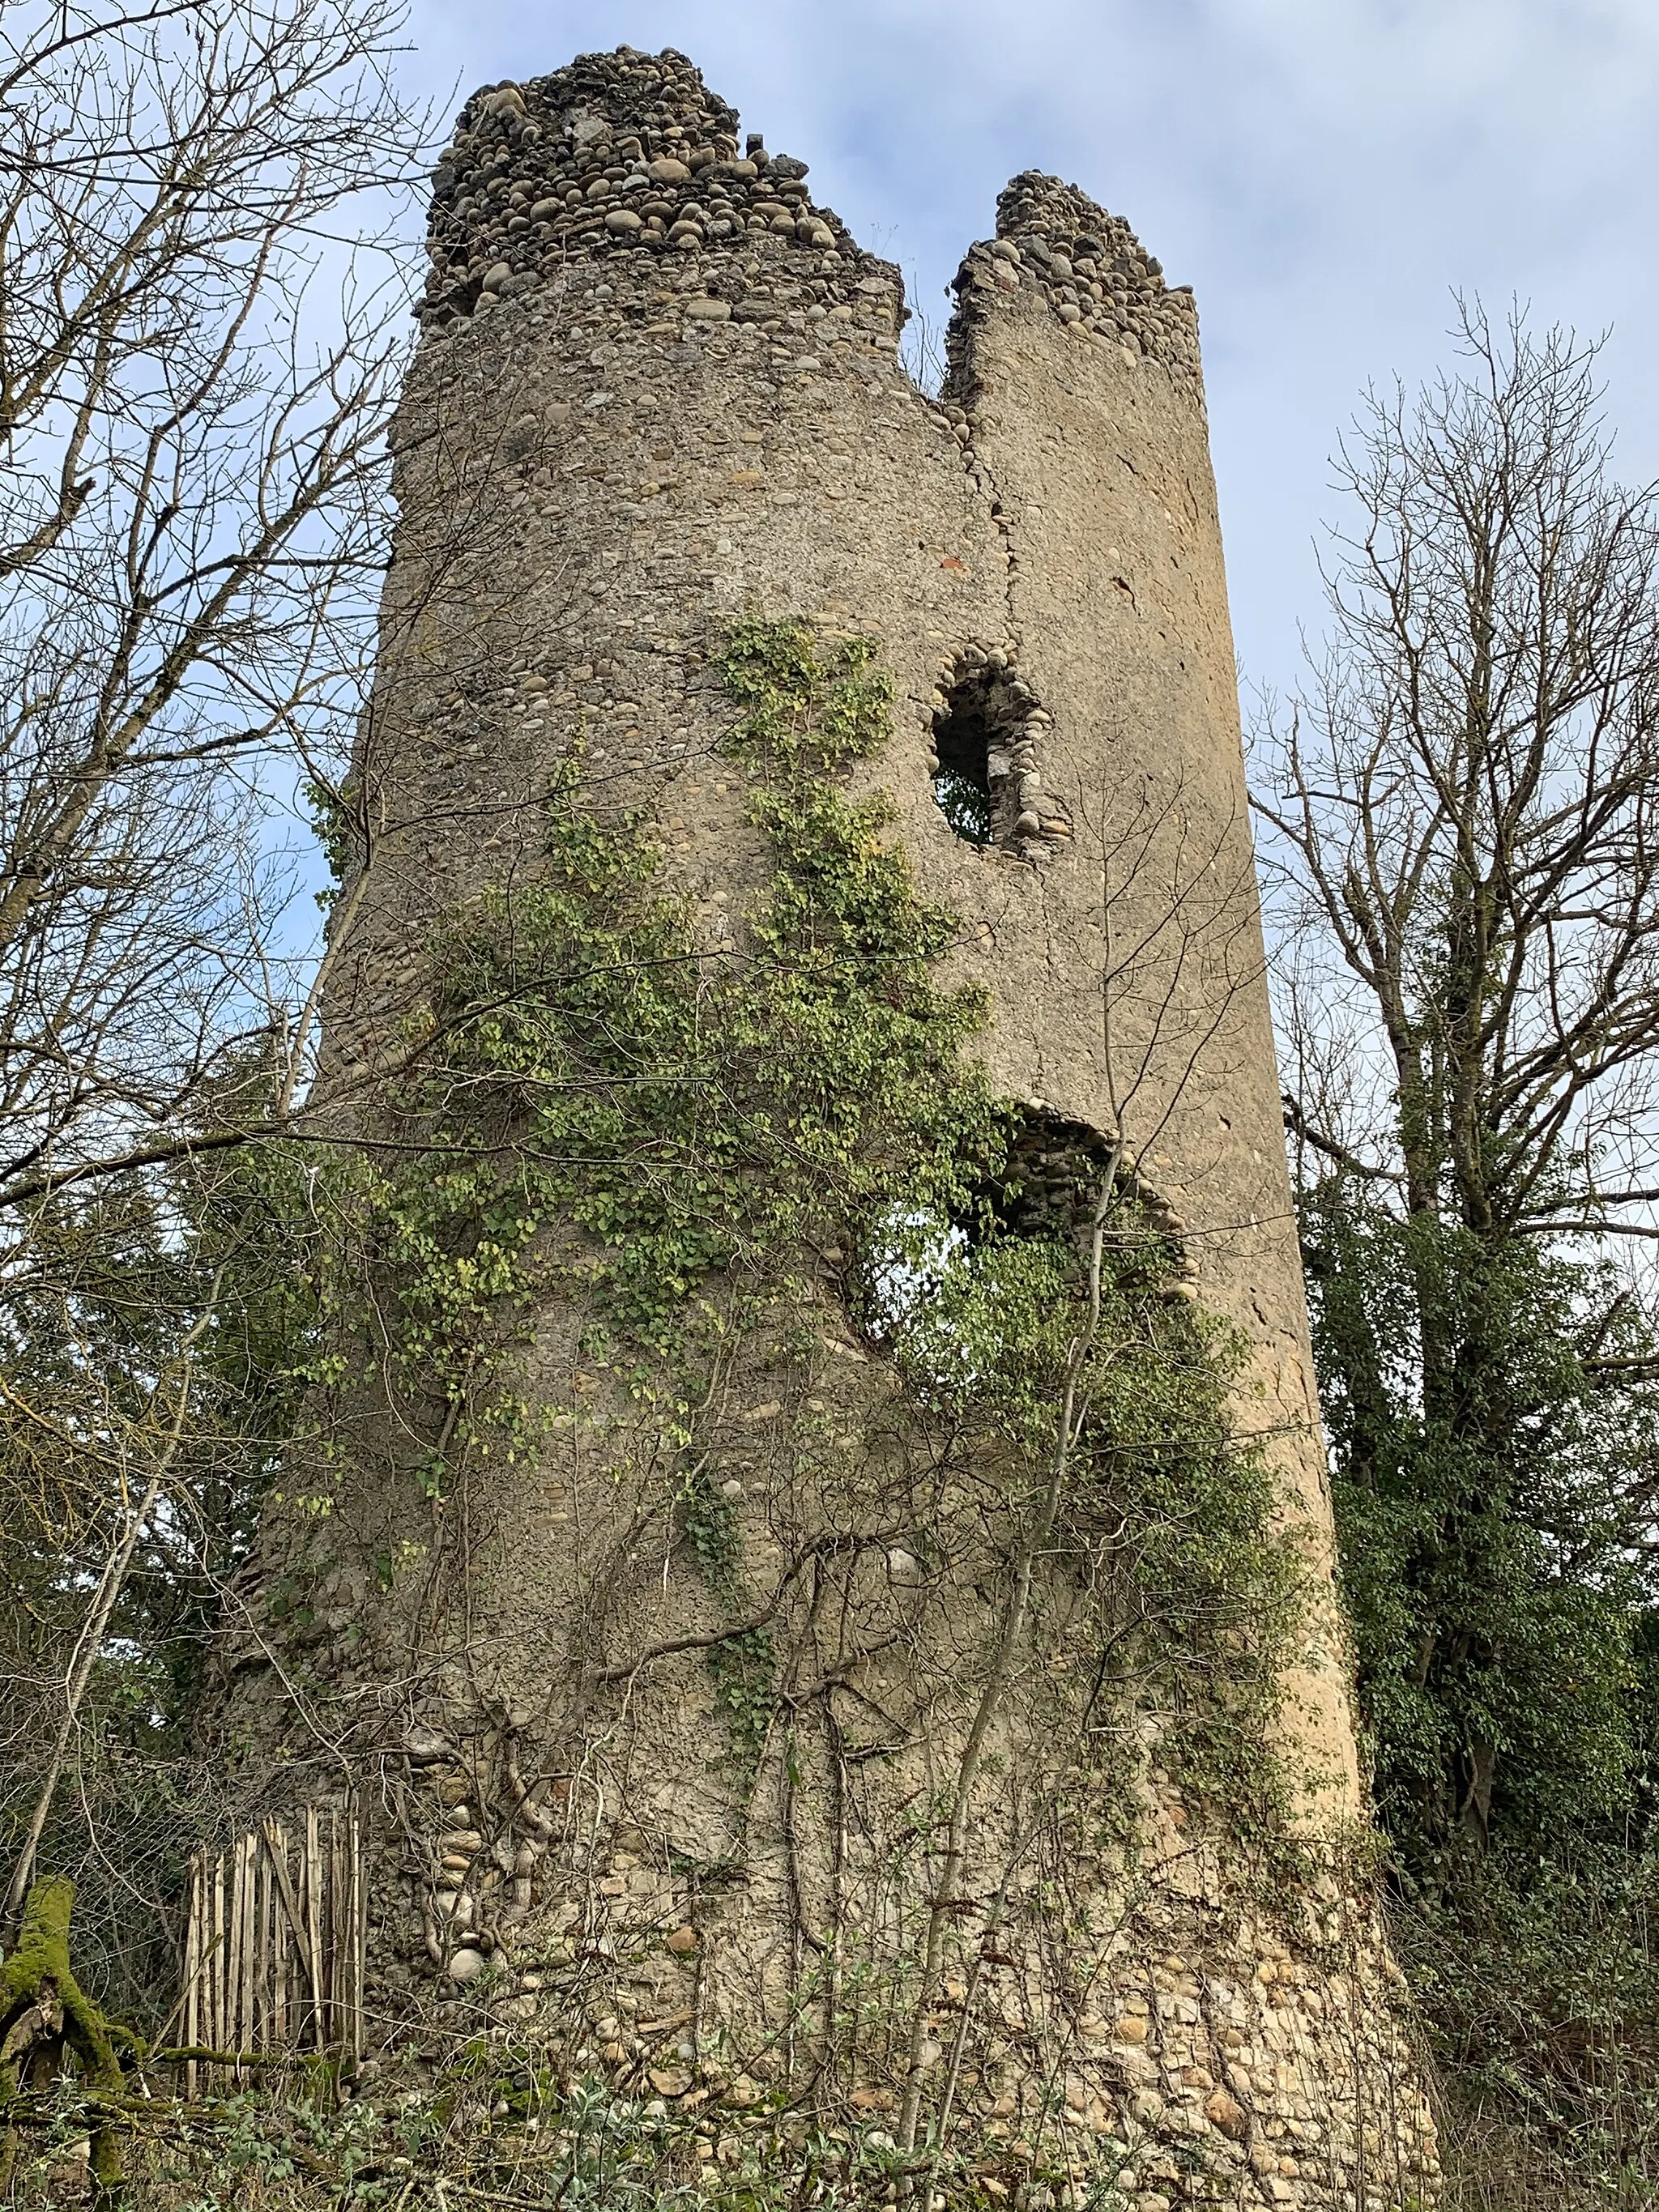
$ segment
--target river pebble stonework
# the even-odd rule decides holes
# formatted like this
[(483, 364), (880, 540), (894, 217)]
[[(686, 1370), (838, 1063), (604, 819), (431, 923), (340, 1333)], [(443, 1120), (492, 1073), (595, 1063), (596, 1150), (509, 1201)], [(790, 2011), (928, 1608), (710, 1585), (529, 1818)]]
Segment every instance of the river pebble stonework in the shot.
[[(919, 2102), (979, 2164), (981, 2203), (1401, 2212), (1434, 2196), (1436, 2152), (1407, 2008), (1364, 1880), (1365, 1820), (1266, 990), (1194, 304), (1121, 219), (1051, 176), (1016, 177), (959, 270), (941, 392), (919, 390), (902, 363), (902, 281), (812, 197), (805, 161), (767, 149), (681, 55), (621, 50), (471, 96), (435, 169), (422, 334), (393, 437), (399, 521), (374, 695), (352, 774), (370, 836), (336, 904), (323, 1078), (368, 1080), (409, 1034), (447, 916), (538, 878), (555, 788), (648, 838), (704, 957), (738, 957), (771, 860), (716, 661), (734, 623), (795, 621), (823, 645), (868, 639), (893, 692), (891, 736), (847, 775), (854, 794), (883, 793), (918, 890), (958, 918), (943, 973), (987, 993), (990, 1017), (971, 1048), (1024, 1115), (1034, 1219), (1118, 1129), (1131, 1139), (1146, 1217), (1182, 1256), (1168, 1291), (1229, 1320), (1249, 1345), (1238, 1418), (1270, 1452), (1307, 1587), (1279, 1722), (1297, 1796), (1292, 1844), (1269, 1850), (1179, 1780), (1152, 1709), (1125, 1718), (1131, 1765), (1099, 1784), (1054, 1749), (1083, 1682), (1044, 1662), (1015, 1684), (976, 1786), (938, 1974), (917, 1979), (938, 1856), (922, 1816), (962, 1747), (1001, 1600), (949, 1565), (939, 1498), (921, 1505), (921, 1431), (888, 1362), (850, 1321), (827, 1249), (803, 1327), (733, 1358), (697, 1433), (756, 1584), (789, 1588), (767, 1629), (795, 1733), (738, 1787), (708, 1661), (711, 1596), (686, 1548), (641, 1535), (659, 1438), (625, 1363), (593, 1352), (575, 1291), (537, 1315), (526, 1370), (538, 1442), (428, 1507), (396, 1422), (369, 1402), (331, 1445), (328, 1516), (271, 1517), (229, 1701), (234, 1734), (275, 1741), (295, 1680), (323, 1681), (380, 1825), (368, 1967), (379, 2014), (446, 2033), (542, 2037), (556, 2063), (702, 2119), (710, 2160), (744, 2114), (901, 2135)], [(910, 1500), (829, 1613), (783, 1572), (788, 1542), (817, 1541), (837, 1449), (879, 1427)], [(1010, 1841), (1050, 1759), (1058, 1810), (1028, 1851)], [(853, 2039), (826, 2053), (821, 2023), (844, 2002)]]

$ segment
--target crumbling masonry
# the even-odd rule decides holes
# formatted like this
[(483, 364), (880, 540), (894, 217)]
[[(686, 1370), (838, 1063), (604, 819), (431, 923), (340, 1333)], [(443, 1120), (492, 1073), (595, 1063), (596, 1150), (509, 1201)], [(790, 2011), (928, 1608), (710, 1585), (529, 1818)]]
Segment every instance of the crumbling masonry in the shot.
[[(1330, 1521), (1269, 1025), (1194, 307), (1119, 219), (1050, 177), (1018, 177), (959, 270), (943, 398), (924, 396), (899, 363), (902, 281), (811, 198), (804, 161), (768, 153), (680, 56), (621, 51), (472, 97), (435, 172), (422, 333), (396, 432), (399, 526), (376, 696), (355, 775), (373, 834), (337, 909), (325, 1073), (370, 1073), (406, 1031), (441, 918), (536, 877), (557, 772), (608, 822), (636, 817), (706, 956), (738, 957), (767, 860), (712, 658), (739, 621), (801, 622), (823, 641), (873, 639), (896, 700), (890, 738), (850, 786), (884, 793), (918, 891), (958, 918), (947, 975), (984, 987), (990, 1018), (972, 1048), (1027, 1118), (1025, 1206), (1042, 1214), (1044, 1162), (1124, 1147), (1150, 1219), (1183, 1255), (1168, 1292), (1231, 1321), (1249, 1343), (1235, 1416), (1268, 1443), (1307, 1583), (1279, 1723), (1300, 1856), (1236, 1833), (1160, 1759), (1158, 1715), (1136, 1716), (1134, 1771), (1111, 1786), (1132, 1836), (1069, 1854), (1064, 1943), (1048, 1940), (1037, 1859), (1014, 1848), (1016, 1779), (1042, 1762), (1048, 1728), (1023, 1687), (995, 1715), (996, 1755), (979, 1768), (935, 1983), (921, 1933), (941, 1877), (937, 1822), (1004, 1601), (891, 1529), (842, 1590), (844, 1641), (827, 1660), (800, 1587), (768, 1624), (794, 1735), (734, 1779), (708, 1653), (719, 1619), (687, 1545), (648, 1527), (642, 1386), (591, 1344), (577, 1295), (544, 1302), (524, 1371), (545, 1420), (538, 1442), (427, 1512), (399, 1439), (364, 1415), (327, 1526), (267, 1537), (269, 1583), (313, 1571), (310, 1665), (384, 1718), (377, 1771), (404, 1810), (384, 1843), (371, 1963), (380, 2003), (536, 2028), (633, 2093), (719, 2114), (807, 2096), (861, 2127), (947, 2121), (1003, 2194), (1052, 2203), (1054, 2172), (1154, 2212), (1178, 2202), (1387, 2211), (1432, 2196), (1434, 2145), (1394, 1971), (1353, 1869), (1364, 1822), (1330, 1563)], [(905, 1417), (890, 1364), (843, 1306), (827, 1250), (805, 1337), (738, 1354), (700, 1428), (762, 1589), (781, 1565), (783, 1493), (811, 1428)], [(829, 1961), (857, 1950), (866, 2025), (826, 2057)], [(421, 1589), (422, 1659), (377, 1706), (392, 1616)], [(277, 1685), (252, 1654), (241, 1671), (245, 1715)]]

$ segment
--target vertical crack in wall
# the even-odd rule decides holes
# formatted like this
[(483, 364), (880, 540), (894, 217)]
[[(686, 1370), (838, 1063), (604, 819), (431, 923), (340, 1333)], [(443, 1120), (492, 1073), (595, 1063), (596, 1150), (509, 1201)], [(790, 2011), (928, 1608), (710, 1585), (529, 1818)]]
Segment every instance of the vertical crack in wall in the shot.
[[(399, 546), (376, 684), (403, 717), (392, 795), (400, 859), (370, 892), (389, 957), (480, 885), (501, 889), (526, 943), (554, 787), (587, 832), (638, 818), (649, 880), (696, 913), (700, 945), (736, 950), (773, 869), (750, 779), (725, 750), (710, 642), (756, 612), (809, 641), (868, 640), (872, 673), (935, 680), (909, 731), (982, 798), (986, 857), (938, 836), (913, 755), (889, 797), (929, 914), (999, 912), (995, 993), (982, 1055), (999, 1098), (1022, 1096), (1010, 1158), (979, 1196), (1036, 1283), (1038, 1239), (1078, 1233), (1111, 1161), (1095, 1053), (1101, 883), (1076, 853), (1046, 772), (1122, 777), (1192, 772), (1198, 830), (1237, 762), (1220, 665), (1204, 699), (1170, 679), (1174, 659), (1225, 632), (1218, 569), (1199, 641), (1117, 623), (1109, 570), (1069, 596), (1060, 563), (1091, 520), (1088, 477), (1054, 486), (1054, 528), (1012, 508), (1005, 483), (1051, 432), (1106, 465), (1113, 407), (1144, 402), (1146, 429), (1203, 467), (1194, 315), (1121, 223), (1052, 178), (1017, 178), (963, 269), (942, 398), (895, 386), (900, 282), (807, 194), (805, 164), (767, 151), (681, 56), (623, 50), (473, 96), (435, 173), (423, 339), (399, 417)], [(492, 1456), (446, 1525), (467, 1530), (467, 1668), (403, 1675), (402, 1804), (422, 1865), (385, 1833), (370, 1954), (386, 2018), (435, 2002), (441, 2033), (471, 2033), (483, 2003), (553, 2039), (593, 2027), (592, 2060), (623, 2098), (651, 2089), (676, 2125), (797, 2096), (793, 2038), (814, 2063), (817, 1995), (797, 2005), (809, 1945), (833, 2021), (845, 1939), (876, 1977), (914, 1992), (917, 1916), (942, 1895), (936, 1806), (1006, 1610), (1007, 1469), (901, 1419), (887, 1364), (856, 1339), (841, 1285), (860, 1218), (820, 1240), (802, 1326), (743, 1334), (664, 1425), (631, 1368), (587, 1331), (579, 1275), (549, 1278), (527, 1358), (536, 1446)], [(1414, 2176), (1419, 2104), (1371, 1928), (1326, 1942), (1302, 1884), (1272, 1910), (1252, 1899), (1253, 1838), (1181, 1778), (1149, 1692), (1091, 1697), (1125, 1763), (1079, 1780), (1076, 1826), (1003, 1863), (1018, 1804), (1079, 1684), (1054, 1615), (1056, 1670), (1027, 1668), (992, 1764), (962, 1790), (967, 1869), (915, 2018), (914, 2064), (871, 2039), (830, 2058), (852, 2130), (917, 2093), (961, 2026), (958, 2129), (1022, 2196), (1059, 2095), (1078, 2165), (1150, 2212), (1186, 2195), (1372, 2212), (1371, 2153)], [(415, 1498), (373, 1406), (317, 1549), (362, 1540), (362, 1559), (319, 1557), (317, 1659), (368, 1709), (374, 1668), (463, 1555)], [(1188, 1119), (1146, 1164), (1196, 1221), (1137, 1182), (1133, 1226), (1163, 1248), (1155, 1297), (1190, 1297), (1186, 1255), (1271, 1162), (1277, 1103), (1269, 1058), (1204, 1073), (1242, 1098), (1241, 1133), (1219, 1152)], [(1165, 981), (1176, 1086), (1214, 1009), (1197, 958)], [(836, 1052), (834, 976), (804, 969), (802, 1085)], [(897, 867), (874, 800), (848, 852), (860, 899)], [(724, 1766), (738, 1710), (773, 1765), (757, 1794)], [(606, 1146), (678, 1203), (678, 1138), (666, 1147)], [(915, 981), (861, 952), (872, 1006), (902, 1014)], [(1142, 921), (1181, 874), (1180, 823), (1170, 870), (1147, 864), (1129, 902)], [(1270, 1254), (1276, 1328), (1297, 1295), (1289, 1226)], [(887, 1031), (875, 1032), (860, 1100), (900, 1084)], [(1097, 1832), (1103, 1798), (1132, 1844)], [(992, 355), (1016, 391), (980, 387)], [(1169, 1430), (1127, 1475), (1152, 1477)]]

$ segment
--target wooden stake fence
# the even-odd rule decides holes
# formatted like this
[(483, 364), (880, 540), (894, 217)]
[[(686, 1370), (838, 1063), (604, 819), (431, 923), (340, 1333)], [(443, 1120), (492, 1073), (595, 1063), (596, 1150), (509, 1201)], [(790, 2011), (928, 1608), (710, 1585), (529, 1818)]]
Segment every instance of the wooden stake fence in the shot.
[[(237, 1838), (228, 1853), (193, 1855), (184, 1965), (183, 2039), (186, 2047), (275, 2056), (308, 2050), (361, 2057), (366, 1909), (359, 1817), (355, 1802), (348, 1809), (306, 1808), (301, 1831), (295, 1836), (273, 1818)], [(185, 2062), (185, 2096), (197, 2094), (198, 2061)]]

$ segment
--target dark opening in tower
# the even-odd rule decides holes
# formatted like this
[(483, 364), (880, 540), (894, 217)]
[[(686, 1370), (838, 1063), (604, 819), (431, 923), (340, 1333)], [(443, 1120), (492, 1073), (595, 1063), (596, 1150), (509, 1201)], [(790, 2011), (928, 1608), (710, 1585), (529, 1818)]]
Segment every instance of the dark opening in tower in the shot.
[(933, 717), (931, 770), (935, 799), (953, 833), (974, 845), (1017, 848), (1029, 854), (1031, 842), (1044, 833), (1044, 811), (1061, 820), (1065, 811), (1044, 797), (1036, 745), (1049, 719), (1001, 649), (969, 643), (939, 678), (944, 699)]
[(1127, 1202), (1136, 1195), (1134, 1182), (1118, 1151), (1101, 1130), (1048, 1106), (1020, 1106), (1013, 1117), (1007, 1151), (994, 1174), (978, 1187), (971, 1211), (1000, 1234), (1025, 1237), (1059, 1236), (1085, 1249), (1102, 1191), (1107, 1181)]
[(1000, 1299), (1029, 1279), (1018, 1248), (1030, 1242), (1068, 1248), (1079, 1265), (1087, 1265), (1098, 1215), (1103, 1233), (1103, 1264), (1115, 1288), (1168, 1301), (1192, 1297), (1182, 1223), (1101, 1129), (1036, 1101), (1009, 1109), (1006, 1142), (986, 1164), (983, 1176), (951, 1207), (917, 1197), (896, 1200), (875, 1219), (854, 1279), (853, 1306), (867, 1336), (902, 1354), (914, 1385), (956, 1389), (969, 1385), (1000, 1338)]
[(990, 769), (991, 738), (981, 686), (970, 681), (956, 684), (949, 696), (949, 704), (934, 720), (933, 743), (937, 763), (933, 773), (935, 799), (953, 832), (968, 842), (984, 846), (993, 841), (994, 805)]

